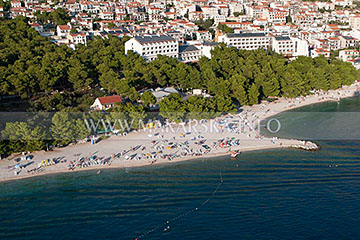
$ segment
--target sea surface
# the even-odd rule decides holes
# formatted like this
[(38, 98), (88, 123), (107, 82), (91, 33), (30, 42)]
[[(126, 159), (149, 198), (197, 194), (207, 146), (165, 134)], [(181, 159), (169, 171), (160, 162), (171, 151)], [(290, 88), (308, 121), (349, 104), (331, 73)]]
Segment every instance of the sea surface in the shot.
[[(0, 183), (0, 239), (30, 239), (34, 240), (51, 239), (182, 239), (189, 240), (216, 239), (360, 239), (360, 143), (354, 134), (337, 139), (335, 134), (325, 140), (313, 138), (321, 147), (320, 151), (310, 152), (288, 149), (271, 150), (242, 153), (237, 160), (232, 160), (228, 157), (212, 158), (155, 166), (127, 169), (113, 169), (105, 170), (98, 176), (94, 170), (84, 172), (50, 175), (15, 181)], [(321, 121), (314, 121), (318, 123), (317, 133), (327, 132), (334, 127), (343, 132), (338, 126), (345, 122), (356, 129), (350, 129), (349, 133), (360, 133), (360, 118), (348, 117), (345, 113), (360, 112), (360, 98), (350, 98), (337, 103), (329, 103), (317, 104), (278, 115), (284, 124), (280, 136), (292, 136), (303, 133), (309, 123), (317, 125), (310, 119), (318, 119), (319, 112), (344, 112), (344, 119), (326, 117)], [(306, 116), (294, 117), (295, 112), (307, 112)]]

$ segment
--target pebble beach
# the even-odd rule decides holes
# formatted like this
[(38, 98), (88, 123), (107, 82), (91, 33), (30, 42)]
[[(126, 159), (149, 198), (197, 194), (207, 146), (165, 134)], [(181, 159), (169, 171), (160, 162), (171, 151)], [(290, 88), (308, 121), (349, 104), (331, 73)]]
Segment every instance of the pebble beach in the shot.
[(358, 94), (360, 85), (356, 83), (352, 85), (326, 92), (317, 92), (311, 95), (291, 99), (281, 98), (272, 102), (268, 102), (252, 106), (243, 106), (241, 112), (236, 114), (230, 114), (211, 120), (195, 121), (184, 124), (174, 124), (151, 129), (144, 129), (131, 132), (124, 136), (112, 136), (95, 144), (89, 142), (76, 144), (46, 152), (42, 151), (27, 154), (32, 158), (19, 160), (23, 156), (19, 154), (14, 154), (0, 161), (0, 181), (4, 181), (25, 178), (47, 174), (73, 171), (94, 170), (106, 168), (122, 168), (161, 164), (175, 162), (204, 157), (212, 157), (226, 155), (236, 152), (241, 159), (241, 152), (278, 148), (296, 148), (308, 150), (314, 150), (318, 147), (312, 142), (293, 139), (287, 139), (269, 138), (262, 136), (256, 126), (260, 123), (279, 113), (296, 108), (327, 101), (338, 101), (343, 98), (352, 97)]

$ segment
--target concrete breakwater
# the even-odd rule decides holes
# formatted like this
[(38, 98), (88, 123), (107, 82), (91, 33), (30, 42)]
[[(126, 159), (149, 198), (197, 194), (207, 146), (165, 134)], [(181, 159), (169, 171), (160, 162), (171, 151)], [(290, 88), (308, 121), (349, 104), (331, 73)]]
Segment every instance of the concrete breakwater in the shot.
[(316, 143), (309, 141), (301, 141), (299, 142), (301, 143), (297, 144), (290, 145), (290, 148), (300, 149), (308, 151), (315, 151), (319, 149), (319, 147)]

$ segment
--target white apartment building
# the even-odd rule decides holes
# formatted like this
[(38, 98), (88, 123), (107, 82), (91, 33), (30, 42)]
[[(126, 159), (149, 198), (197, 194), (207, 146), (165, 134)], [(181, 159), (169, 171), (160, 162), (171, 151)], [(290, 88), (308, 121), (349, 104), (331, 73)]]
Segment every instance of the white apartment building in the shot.
[(225, 22), (226, 20), (226, 16), (222, 15), (216, 15), (218, 16), (214, 16), (214, 23), (216, 26), (221, 22)]
[(205, 30), (203, 31), (197, 31), (196, 34), (196, 39), (199, 41), (210, 41), (212, 40), (212, 36), (211, 32)]
[(357, 47), (358, 45), (358, 39), (354, 38), (350, 36), (339, 36), (340, 44), (340, 48), (344, 48)]
[(351, 49), (347, 50), (343, 50), (339, 51), (339, 58), (344, 61), (354, 60), (354, 59), (359, 57), (359, 51), (355, 49)]
[(302, 40), (298, 38), (291, 38), (292, 42), (293, 40), (294, 48), (294, 57), (301, 56), (309, 56), (309, 45), (307, 41), (306, 40)]
[(150, 36), (137, 36), (129, 40), (125, 44), (125, 55), (130, 50), (131, 50), (137, 53), (141, 56), (147, 61), (151, 61), (156, 59), (159, 54), (164, 55), (175, 58), (178, 58), (179, 54), (179, 45), (177, 41), (173, 38), (167, 35), (152, 35)]
[(246, 14), (250, 16), (251, 17), (256, 19), (261, 17), (264, 11), (264, 9), (267, 9), (263, 6), (259, 6), (245, 5), (245, 8)]
[(286, 22), (286, 18), (288, 14), (288, 12), (286, 11), (282, 11), (269, 8), (271, 9), (265, 9), (263, 12), (262, 17), (266, 19), (268, 21), (274, 23), (284, 23)]
[(329, 43), (329, 46), (330, 50), (336, 50), (340, 49), (340, 39), (337, 37), (332, 37), (334, 38), (330, 38), (328, 39)]
[(181, 45), (179, 48), (179, 59), (180, 61), (185, 63), (198, 61), (201, 57), (202, 55), (201, 50), (196, 47), (193, 45)]
[(203, 14), (208, 15), (209, 15), (210, 18), (214, 18), (215, 16), (219, 15), (219, 9), (213, 6), (205, 6), (201, 8), (203, 13)]
[(358, 15), (354, 15), (356, 16), (350, 16), (349, 19), (349, 24), (352, 29), (356, 29), (356, 30), (360, 29), (360, 16)]
[(215, 49), (214, 48), (219, 44), (215, 42), (203, 42), (200, 47), (202, 56), (204, 56), (210, 59), (211, 59), (212, 55), (211, 56), (211, 51)]
[(272, 48), (276, 53), (281, 54), (285, 56), (289, 57), (293, 56), (294, 52), (294, 44), (291, 38), (287, 36), (274, 36), (272, 40)]
[(223, 35), (218, 37), (218, 42), (222, 42), (228, 45), (229, 46), (233, 46), (239, 49), (248, 50), (253, 50), (261, 48), (266, 49), (270, 48), (270, 37), (267, 36), (263, 33), (231, 33), (229, 34)]

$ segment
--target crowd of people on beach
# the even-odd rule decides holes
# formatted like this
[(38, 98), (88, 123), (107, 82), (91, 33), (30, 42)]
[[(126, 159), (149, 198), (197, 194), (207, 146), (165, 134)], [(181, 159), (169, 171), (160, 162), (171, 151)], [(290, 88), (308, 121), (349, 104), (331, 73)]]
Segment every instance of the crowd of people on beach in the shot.
[[(103, 167), (110, 166), (115, 160), (118, 164), (121, 161), (148, 161), (149, 164), (154, 164), (160, 161), (171, 161), (178, 158), (198, 157), (207, 155), (213, 151), (220, 148), (227, 149), (227, 153), (231, 151), (231, 147), (239, 146), (241, 141), (233, 137), (225, 137), (212, 141), (206, 138), (198, 131), (180, 132), (177, 136), (173, 136), (166, 138), (164, 134), (156, 132), (148, 135), (151, 144), (139, 144), (128, 149), (121, 150), (120, 152), (111, 154), (110, 156), (98, 156), (97, 152), (89, 154), (88, 156), (81, 156), (81, 154), (75, 154), (72, 159), (65, 159), (62, 157), (44, 160), (40, 161), (37, 167), (27, 170), (27, 173), (31, 174), (44, 172), (46, 168), (57, 165), (61, 163), (66, 163), (67, 169), (71, 171), (79, 169), (94, 167)], [(224, 133), (222, 136), (227, 133), (232, 134), (239, 134), (243, 132), (238, 121), (234, 115), (216, 119), (216, 124), (219, 128), (219, 132)], [(248, 112), (242, 116), (242, 120), (246, 120), (246, 124), (250, 126), (250, 121), (246, 119)], [(16, 174), (17, 176), (20, 172), (18, 170)]]
[[(118, 164), (121, 161), (148, 161), (149, 164), (154, 164), (160, 161), (171, 161), (178, 158), (188, 158), (205, 156), (214, 151), (223, 148), (225, 152), (231, 152), (231, 148), (240, 145), (241, 141), (235, 137), (222, 137), (227, 134), (234, 135), (244, 133), (244, 127), (254, 131), (254, 121), (260, 117), (249, 109), (239, 114), (226, 116), (215, 119), (215, 124), (218, 128), (221, 138), (211, 141), (205, 138), (201, 132), (197, 131), (180, 132), (177, 136), (165, 137), (164, 134), (156, 132), (148, 135), (151, 145), (146, 146), (141, 144), (122, 150), (118, 153), (114, 153), (109, 156), (97, 156), (96, 152), (92, 153), (87, 156), (81, 156), (81, 154), (75, 154), (72, 159), (64, 159), (62, 157), (44, 160), (40, 161), (37, 167), (27, 170), (27, 174), (32, 174), (44, 172), (46, 168), (62, 163), (66, 163), (67, 169), (71, 171), (93, 167), (103, 167), (110, 166), (115, 160)], [(257, 133), (253, 136), (260, 141), (263, 137)], [(15, 176), (18, 175), (23, 168), (15, 169)], [(248, 133), (248, 138), (252, 138), (252, 133)], [(208, 122), (204, 119), (202, 123)], [(165, 124), (162, 128), (166, 128)], [(10, 167), (9, 170), (14, 170)]]
[[(71, 161), (68, 165), (68, 170), (73, 170), (77, 169), (103, 165), (104, 166), (108, 165), (110, 166), (113, 161), (143, 161), (141, 160), (149, 161), (150, 164), (154, 164), (160, 160), (171, 161), (177, 158), (192, 157), (197, 157), (209, 154), (213, 149), (222, 148), (228, 148), (240, 145), (240, 140), (234, 138), (223, 138), (217, 141), (213, 141), (212, 143), (208, 143), (208, 140), (202, 135), (197, 133), (194, 137), (192, 132), (188, 132), (184, 133), (180, 133), (178, 139), (174, 137), (167, 139), (160, 133), (149, 134), (148, 136), (151, 143), (151, 147), (140, 144), (121, 151), (108, 157), (99, 157), (94, 154), (87, 157), (80, 157), (76, 160)], [(235, 131), (232, 126), (228, 131)], [(186, 136), (189, 136), (187, 140)]]

